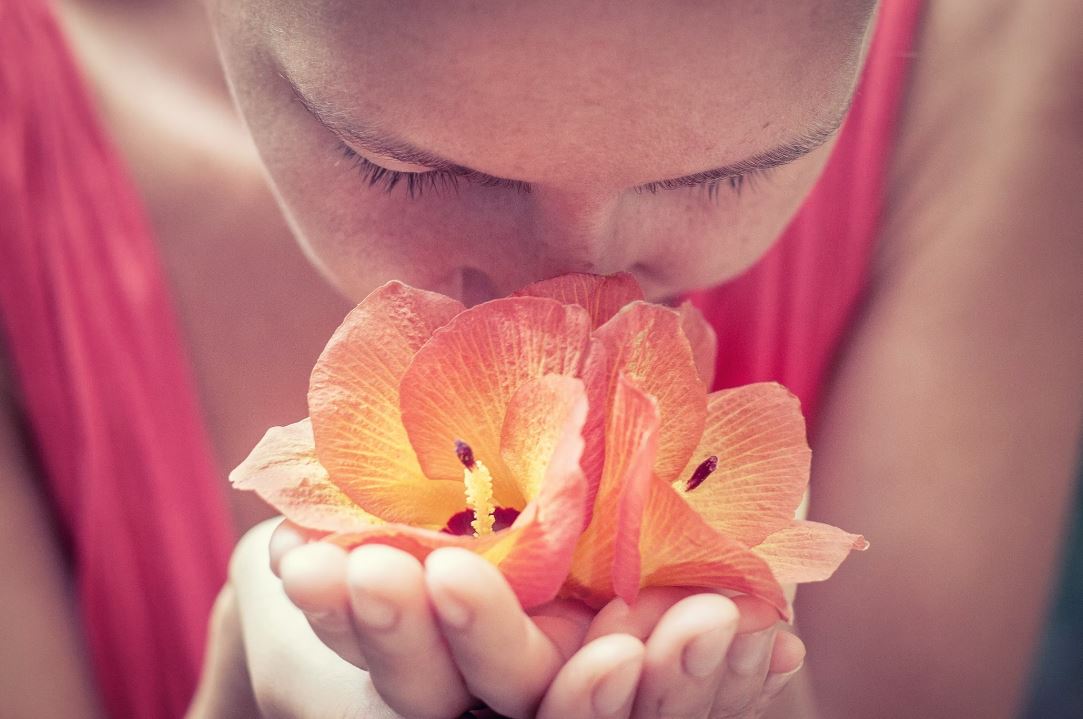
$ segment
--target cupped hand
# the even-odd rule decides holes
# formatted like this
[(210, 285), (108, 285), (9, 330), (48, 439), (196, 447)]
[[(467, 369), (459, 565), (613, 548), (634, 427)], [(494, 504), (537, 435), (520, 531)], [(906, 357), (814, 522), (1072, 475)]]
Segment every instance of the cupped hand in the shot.
[(395, 711), (411, 719), (445, 719), (482, 705), (504, 717), (552, 719), (691, 717), (756, 717), (801, 666), (805, 649), (797, 637), (776, 627), (776, 612), (758, 600), (666, 588), (645, 590), (632, 608), (617, 599), (596, 614), (577, 602), (559, 600), (526, 613), (496, 568), (466, 550), (444, 549), (432, 553), (423, 565), (408, 554), (386, 546), (368, 545), (349, 552), (318, 541), (285, 522), (272, 539), (271, 561), (289, 598), (304, 612), (315, 634), (341, 657), (368, 672), (378, 693)]
[(271, 571), (269, 550), (278, 520), (268, 520), (251, 529), (238, 543), (231, 557), (228, 581), (220, 593), (211, 618), (208, 646), (197, 692), (186, 715), (187, 719), (217, 719), (258, 716), (268, 719), (317, 719), (325, 717), (365, 717), (369, 719), (399, 719), (399, 715), (388, 706), (376, 691), (368, 674), (339, 656), (315, 636), (302, 612), (286, 597), (282, 584)]

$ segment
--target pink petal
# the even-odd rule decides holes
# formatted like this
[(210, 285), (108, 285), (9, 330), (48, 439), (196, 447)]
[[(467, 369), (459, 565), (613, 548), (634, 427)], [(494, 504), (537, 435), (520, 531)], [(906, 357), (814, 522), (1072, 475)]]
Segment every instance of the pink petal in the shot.
[(615, 314), (624, 305), (634, 301), (643, 299), (643, 293), (635, 277), (626, 271), (610, 275), (600, 275), (584, 273), (570, 273), (531, 284), (515, 292), (512, 296), (531, 296), (552, 298), (564, 304), (573, 304), (586, 308), (591, 316), (592, 329), (599, 327)]
[(545, 603), (554, 597), (567, 575), (576, 541), (582, 528), (586, 509), (586, 481), (578, 463), (583, 449), (582, 428), (586, 412), (581, 383), (577, 391), (574, 384), (577, 380), (547, 380), (541, 384), (564, 385), (561, 389), (580, 393), (576, 401), (563, 403), (553, 412), (563, 412), (563, 422), (548, 425), (547, 429), (556, 432), (550, 455), (542, 458), (546, 470), (536, 498), (528, 504), (510, 528), (482, 537), (459, 536), (399, 525), (385, 525), (362, 532), (334, 535), (327, 539), (348, 548), (374, 542), (398, 547), (423, 560), (433, 549), (443, 546), (460, 546), (481, 554), (501, 570), (524, 607), (529, 608)]
[(311, 530), (332, 532), (361, 530), (383, 522), (358, 507), (339, 487), (329, 481), (328, 474), (315, 457), (311, 422), (307, 418), (288, 426), (270, 428), (245, 460), (229, 474), (230, 481), (236, 489), (254, 491), (263, 499), (296, 524)]
[(688, 462), (703, 431), (706, 415), (706, 388), (698, 373), (689, 343), (682, 330), (680, 315), (670, 308), (643, 302), (635, 302), (627, 306), (594, 333), (595, 338), (605, 346), (607, 360), (609, 393), (612, 398), (617, 376), (622, 372), (627, 373), (641, 390), (657, 399), (660, 421), (657, 456), (653, 472), (668, 482), (676, 478)]
[(638, 591), (640, 582), (640, 526), (651, 480), (651, 470), (657, 450), (658, 410), (655, 400), (637, 387), (628, 376), (621, 374), (617, 379), (615, 394), (606, 429), (606, 462), (596, 500), (596, 508), (589, 526), (578, 542), (568, 583), (569, 593), (597, 608), (616, 595), (632, 601)]
[(684, 301), (679, 308), (679, 312), (682, 329), (690, 344), (697, 369), (705, 387), (709, 390), (713, 385), (716, 368), (717, 350), (717, 338), (715, 330), (706, 319), (700, 310), (688, 301)]
[(772, 534), (752, 549), (768, 562), (778, 582), (785, 584), (820, 581), (828, 579), (853, 550), (862, 551), (868, 548), (869, 544), (861, 535), (852, 534), (833, 526), (816, 522), (794, 520), (789, 526)]
[(493, 473), (495, 498), (500, 506), (523, 506), (524, 500), (503, 464), (500, 452), (500, 437), (508, 406), (516, 391), (525, 383), (549, 374), (580, 376), (589, 341), (589, 315), (579, 306), (566, 306), (546, 298), (520, 297), (492, 300), (464, 311), (433, 335), (416, 354), (400, 383), (402, 418), (425, 475), (433, 479), (461, 480), (463, 469), (453, 449), (456, 438), (470, 444), (476, 457), (488, 466)]
[(387, 520), (440, 528), (452, 513), (463, 508), (463, 488), (460, 475), (457, 482), (432, 482), (423, 475), (401, 420), (399, 406), (399, 382), (411, 358), (434, 331), (464, 309), (461, 304), (445, 296), (390, 282), (375, 290), (351, 311), (328, 343), (313, 369), (308, 399), (319, 460), (328, 471), (333, 482), (358, 505)]
[(501, 456), (520, 492), (527, 501), (532, 501), (539, 494), (556, 446), (562, 437), (564, 427), (574, 412), (579, 427), (583, 426), (588, 410), (585, 387), (582, 379), (554, 374), (550, 374), (523, 384), (512, 397), (505, 416), (501, 436)]
[[(751, 546), (757, 544), (770, 534), (790, 524), (808, 483), (811, 453), (806, 439), (805, 426), (798, 399), (778, 383), (758, 383), (712, 393), (707, 400), (707, 417), (702, 436), (689, 461), (678, 475), (672, 487), (712, 526)], [(710, 456), (717, 456), (717, 469), (692, 491), (686, 491), (687, 482), (699, 465)]]
[(740, 542), (712, 528), (689, 507), (668, 484), (656, 478), (652, 483), (641, 530), (640, 547), (642, 554), (642, 586), (683, 586), (730, 590), (758, 597), (775, 607), (784, 619), (789, 619), (789, 606), (778, 580), (773, 575), (767, 562)]

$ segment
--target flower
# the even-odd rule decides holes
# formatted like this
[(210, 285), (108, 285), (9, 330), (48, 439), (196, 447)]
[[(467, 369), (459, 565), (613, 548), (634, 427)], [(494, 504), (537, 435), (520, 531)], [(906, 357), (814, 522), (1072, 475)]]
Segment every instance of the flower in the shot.
[(526, 608), (564, 594), (598, 607), (616, 595), (631, 603), (642, 587), (680, 585), (733, 590), (761, 597), (789, 616), (781, 583), (825, 580), (852, 550), (868, 546), (863, 538), (827, 525), (793, 519), (809, 479), (809, 451), (798, 400), (777, 383), (760, 383), (710, 393), (717, 349), (713, 329), (688, 302), (676, 309), (648, 303), (631, 274), (570, 274), (530, 285), (509, 296), (467, 309), (451, 298), (391, 282), (372, 292), (339, 326), (313, 369), (308, 397), (310, 417), (287, 427), (272, 428), (230, 478), (236, 488), (254, 490), (294, 522), (348, 548), (373, 541), (396, 546), (421, 558), (440, 545), (470, 548), (498, 566)]
[(349, 547), (375, 542), (393, 545), (421, 558), (439, 546), (460, 546), (480, 553), (499, 567), (525, 607), (551, 600), (566, 577), (574, 545), (585, 523), (588, 484), (580, 465), (588, 401), (581, 374), (590, 346), (590, 315), (586, 309), (545, 298), (503, 298), (468, 309), (448, 297), (390, 281), (367, 296), (339, 326), (313, 368), (308, 396), (310, 417), (288, 426), (271, 428), (230, 478), (235, 487), (254, 491), (299, 526), (329, 534), (324, 539)]
[[(811, 456), (798, 399), (777, 383), (765, 382), (706, 393), (714, 378), (715, 335), (700, 313), (686, 303), (678, 310), (634, 299), (608, 318), (593, 332), (605, 361), (588, 370), (588, 386), (605, 388), (604, 460), (597, 488), (592, 521), (578, 542), (565, 592), (597, 607), (615, 595), (633, 603), (640, 588), (652, 586), (689, 586), (733, 590), (765, 599), (787, 618), (790, 611), (781, 584), (826, 580), (853, 549), (867, 548), (865, 538), (825, 524), (794, 519), (808, 483)], [(563, 298), (552, 280), (532, 290), (534, 294)]]

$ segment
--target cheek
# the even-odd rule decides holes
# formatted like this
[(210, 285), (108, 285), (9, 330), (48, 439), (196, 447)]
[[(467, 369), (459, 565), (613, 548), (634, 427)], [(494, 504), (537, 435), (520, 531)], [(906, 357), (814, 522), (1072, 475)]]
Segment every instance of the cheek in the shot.
[(747, 180), (739, 192), (724, 184), (719, 187), (717, 200), (711, 201), (704, 190), (694, 189), (646, 196), (624, 225), (625, 237), (639, 236), (644, 252), (641, 262), (649, 272), (648, 282), (661, 286), (659, 295), (715, 285), (736, 277), (756, 263), (776, 242), (816, 182), (830, 154), (832, 143), (828, 143), (800, 160)]

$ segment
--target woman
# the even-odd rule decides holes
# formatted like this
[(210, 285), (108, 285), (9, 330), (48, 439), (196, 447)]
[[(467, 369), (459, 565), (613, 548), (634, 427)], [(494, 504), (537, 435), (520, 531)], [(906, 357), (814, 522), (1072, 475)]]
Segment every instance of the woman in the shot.
[[(4, 590), (18, 606), (5, 616), (5, 715), (92, 714), (96, 696), (56, 552), (71, 547), (96, 681), (112, 712), (146, 717), (187, 704), (205, 601), (231, 539), (213, 487), (187, 478), (226, 474), (267, 427), (301, 417), (307, 369), (348, 305), (391, 276), (476, 303), (562, 271), (633, 271), (655, 301), (713, 285), (697, 299), (721, 332), (721, 383), (776, 377), (796, 388), (815, 424), (812, 516), (869, 534), (874, 549), (824, 585), (805, 588), (796, 603), (813, 691), (788, 690), (789, 716), (1010, 716), (1018, 701), (1049, 585), (1071, 476), (1081, 403), (1078, 164), (1077, 4), (929, 3), (921, 19), (910, 3), (797, 2), (778, 7), (536, 4), (477, 7), (245, 0), (196, 4), (122, 5), (74, 0), (58, 8), (108, 131), (131, 168), (181, 318), (215, 455), (206, 457), (147, 245), (115, 238), (145, 237), (138, 212), (98, 220), (88, 245), (65, 230), (100, 204), (55, 213), (41, 198), (64, 190), (38, 176), (49, 161), (54, 117), (41, 101), (33, 121), (7, 123), (6, 187), (17, 188), (3, 293), (12, 417), (4, 429), (6, 560), (17, 576)], [(231, 497), (236, 524), (247, 529), (218, 602), (193, 716), (453, 715), (480, 699), (510, 715), (573, 716), (755, 716), (784, 685), (805, 651), (748, 606), (706, 595), (659, 593), (630, 610), (615, 604), (594, 618), (564, 604), (525, 618), (482, 564), (446, 554), (425, 568), (381, 547), (342, 555), (260, 520), (266, 511)], [(105, 193), (125, 209), (135, 205), (115, 172), (84, 171), (77, 191)], [(213, 61), (208, 25), (260, 159), (248, 151)], [(4, 11), (29, 33), (50, 37), (36, 2), (9, 0)], [(17, 51), (8, 49), (8, 84), (24, 99), (49, 89), (11, 74)], [(62, 526), (55, 535), (33, 487), (45, 481)], [(18, 240), (41, 233), (69, 242), (57, 253)], [(53, 52), (31, 66), (44, 77), (66, 77)], [(80, 168), (108, 167), (108, 149), (95, 145)], [(457, 630), (451, 598), (470, 601), (467, 626)], [(111, 403), (141, 413), (93, 421)], [(66, 267), (65, 275), (12, 270)]]

